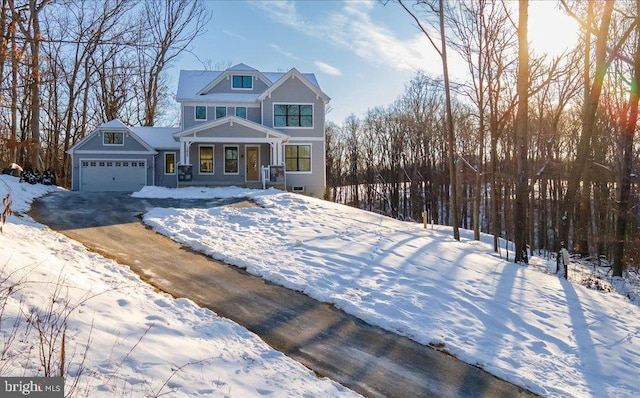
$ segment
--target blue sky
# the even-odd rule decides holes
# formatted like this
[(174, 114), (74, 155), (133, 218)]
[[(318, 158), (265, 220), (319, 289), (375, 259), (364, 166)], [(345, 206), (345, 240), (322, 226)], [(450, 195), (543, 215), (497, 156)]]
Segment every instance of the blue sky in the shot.
[[(400, 5), (390, 2), (385, 7), (378, 1), (301, 0), (297, 1), (274, 0), (266, 1), (247, 1), (215, 0), (205, 3), (214, 15), (206, 28), (206, 32), (194, 42), (193, 54), (185, 54), (174, 64), (175, 74), (169, 73), (175, 85), (178, 69), (203, 69), (203, 63), (224, 67), (242, 62), (262, 71), (286, 71), (293, 67), (303, 72), (315, 73), (322, 90), (332, 98), (330, 105), (332, 109), (326, 118), (340, 124), (350, 113), (362, 117), (369, 108), (389, 105), (403, 93), (405, 85), (418, 70), (424, 70), (436, 76), (441, 75), (440, 59)], [(551, 36), (546, 42), (558, 45), (558, 34), (552, 31), (566, 24), (565, 19), (550, 24), (552, 1), (534, 2), (531, 11), (531, 37)], [(466, 66), (459, 64), (451, 66), (454, 74), (463, 74)], [(542, 30), (536, 28), (537, 20), (544, 22)]]

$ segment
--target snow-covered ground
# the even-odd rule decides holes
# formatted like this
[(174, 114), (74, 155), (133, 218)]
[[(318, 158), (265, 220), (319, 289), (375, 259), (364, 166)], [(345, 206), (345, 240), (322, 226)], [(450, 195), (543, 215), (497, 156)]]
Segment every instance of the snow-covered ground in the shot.
[(452, 239), (451, 228), (436, 226), (427, 228), (329, 202), (277, 191), (253, 191), (234, 188), (195, 188), (176, 190), (148, 187), (133, 195), (142, 197), (250, 197), (261, 206), (253, 208), (171, 209), (155, 208), (144, 217), (145, 223), (178, 241), (226, 262), (245, 268), (252, 273), (330, 303), (369, 322), (447, 351), (500, 377), (545, 396), (560, 397), (640, 397), (640, 308), (621, 295), (593, 289), (563, 280), (545, 271), (556, 266), (539, 258), (532, 258), (529, 267), (513, 264), (493, 253), (489, 235), (482, 242), (472, 241), (469, 231), (462, 231), (461, 243)]
[[(10, 191), (15, 215), (9, 217), (0, 234), (0, 376), (42, 376), (44, 365), (50, 365), (50, 374), (57, 375), (60, 368), (60, 345), (65, 328), (65, 353), (66, 392), (74, 391), (73, 396), (108, 397), (120, 396), (223, 397), (313, 397), (358, 396), (349, 390), (327, 379), (319, 379), (308, 369), (269, 347), (255, 335), (231, 321), (217, 317), (213, 312), (199, 307), (189, 300), (173, 298), (156, 292), (127, 268), (86, 250), (83, 246), (35, 222), (25, 214), (33, 198), (58, 188), (18, 183), (18, 179), (2, 175), (0, 179), (0, 200)], [(49, 344), (41, 341), (53, 341), (54, 350), (48, 350)]]

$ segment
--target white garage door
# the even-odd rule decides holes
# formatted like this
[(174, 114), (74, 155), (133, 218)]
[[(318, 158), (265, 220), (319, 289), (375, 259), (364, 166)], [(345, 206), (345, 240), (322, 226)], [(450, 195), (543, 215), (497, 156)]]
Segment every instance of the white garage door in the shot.
[(113, 161), (88, 159), (89, 160), (81, 160), (80, 186), (80, 191), (137, 191), (146, 185), (146, 160), (123, 160)]

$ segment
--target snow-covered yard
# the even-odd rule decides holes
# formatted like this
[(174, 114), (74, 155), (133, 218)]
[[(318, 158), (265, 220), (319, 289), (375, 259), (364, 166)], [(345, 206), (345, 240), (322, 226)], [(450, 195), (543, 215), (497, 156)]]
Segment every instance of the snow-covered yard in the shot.
[[(484, 242), (473, 241), (465, 230), (461, 242), (452, 240), (450, 228), (435, 226), (428, 229), (344, 206), (278, 191), (253, 191), (235, 188), (172, 190), (147, 187), (134, 196), (165, 197), (250, 197), (262, 207), (248, 208), (217, 208), (200, 210), (154, 209), (144, 217), (147, 224), (179, 241), (263, 277), (331, 303), (367, 321), (447, 351), (494, 374), (548, 397), (635, 397), (640, 395), (640, 307), (621, 295), (586, 288), (543, 272), (554, 265), (535, 257), (528, 268), (509, 263), (492, 252), (488, 236)], [(26, 214), (11, 215), (0, 236), (0, 350), (0, 376), (42, 375), (39, 331), (62, 329), (64, 319), (45, 318), (51, 312), (67, 316), (65, 368), (68, 390), (77, 380), (76, 396), (152, 395), (191, 396), (353, 396), (352, 392), (313, 373), (270, 348), (250, 332), (185, 299), (177, 299), (155, 292), (131, 271), (32, 221)], [(18, 183), (16, 178), (0, 176), (0, 196), (11, 190), (14, 212), (25, 213), (32, 199), (56, 188)], [(54, 373), (58, 369), (58, 351), (51, 360)], [(26, 321), (39, 315), (41, 323)]]
[[(110, 397), (118, 396), (225, 397), (273, 396), (278, 397), (312, 397), (358, 396), (349, 390), (327, 379), (319, 379), (308, 369), (269, 347), (255, 335), (231, 321), (223, 319), (185, 299), (176, 299), (156, 292), (129, 269), (99, 255), (89, 252), (81, 245), (36, 223), (24, 214), (33, 198), (57, 188), (19, 183), (17, 178), (0, 175), (0, 199), (10, 190), (15, 215), (11, 216), (0, 234), (0, 376), (43, 376), (43, 363), (51, 366), (51, 375), (59, 371), (61, 339), (65, 329), (65, 351), (66, 393), (74, 389), (73, 396)], [(51, 337), (53, 344), (45, 344), (45, 356), (39, 354), (43, 336)]]
[(330, 303), (371, 323), (445, 350), (470, 363), (477, 364), (493, 374), (545, 396), (562, 397), (640, 397), (640, 308), (621, 295), (591, 289), (565, 281), (544, 271), (555, 266), (535, 257), (527, 267), (511, 263), (492, 252), (489, 235), (482, 242), (472, 241), (469, 231), (462, 231), (462, 242), (451, 239), (451, 228), (437, 226), (428, 228), (324, 201), (277, 191), (253, 191), (234, 188), (172, 190), (147, 187), (133, 196), (146, 197), (250, 197), (262, 207), (252, 208), (219, 208), (194, 210), (153, 208), (144, 218), (144, 222), (173, 239), (270, 280)]

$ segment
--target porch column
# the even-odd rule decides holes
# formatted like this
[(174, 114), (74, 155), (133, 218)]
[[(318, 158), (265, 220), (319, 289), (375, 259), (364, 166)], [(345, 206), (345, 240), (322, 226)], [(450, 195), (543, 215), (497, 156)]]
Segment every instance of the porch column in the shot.
[(275, 165), (277, 161), (277, 146), (278, 146), (277, 142), (272, 141), (271, 143), (270, 141), (270, 165)]
[(283, 165), (284, 163), (284, 143), (281, 141), (276, 145), (277, 149), (277, 165)]
[(190, 154), (189, 152), (192, 141), (185, 139), (181, 139), (180, 160), (180, 164), (185, 165), (189, 165), (190, 163)]

